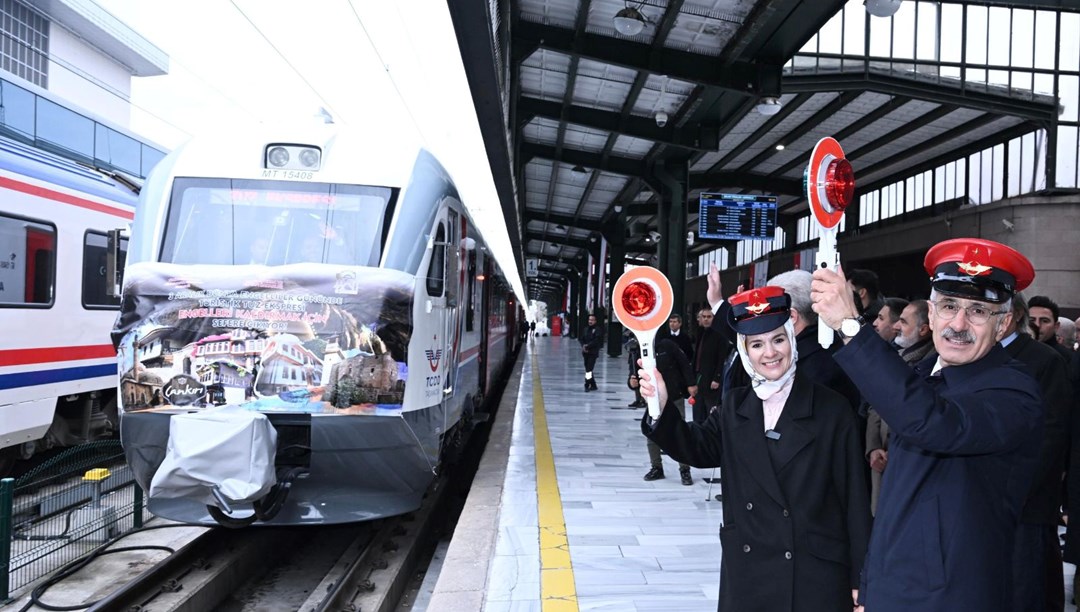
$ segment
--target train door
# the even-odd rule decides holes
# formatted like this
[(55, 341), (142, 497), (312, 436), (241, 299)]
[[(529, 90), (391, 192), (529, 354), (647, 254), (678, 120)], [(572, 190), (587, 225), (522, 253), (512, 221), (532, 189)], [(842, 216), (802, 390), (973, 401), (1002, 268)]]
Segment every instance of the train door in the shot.
[(443, 431), (457, 421), (460, 405), (455, 401), (460, 343), (460, 329), (461, 265), (460, 246), (461, 242), (459, 214), (451, 208), (447, 208), (446, 219), (446, 233), (445, 254), (446, 304), (445, 315), (442, 322), (442, 334), (446, 359), (446, 368), (443, 382), (442, 397), (444, 420)]

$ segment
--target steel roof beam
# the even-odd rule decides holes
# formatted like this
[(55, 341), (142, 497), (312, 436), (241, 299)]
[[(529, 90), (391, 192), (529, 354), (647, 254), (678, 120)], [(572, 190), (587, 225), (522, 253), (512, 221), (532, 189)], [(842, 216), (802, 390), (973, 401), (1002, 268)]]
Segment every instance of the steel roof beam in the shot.
[(703, 189), (707, 191), (713, 191), (722, 188), (737, 188), (755, 190), (776, 194), (793, 195), (800, 195), (804, 193), (801, 180), (778, 178), (760, 174), (755, 174), (745, 171), (720, 171), (716, 172), (694, 173), (689, 174), (689, 189)]
[(871, 67), (868, 72), (823, 74), (799, 76), (787, 76), (782, 80), (784, 93), (832, 91), (874, 91), (954, 106), (974, 109), (1002, 115), (1008, 115), (1036, 121), (1054, 121), (1058, 113), (1058, 105), (1054, 102), (1029, 101), (992, 93), (993, 89), (982, 91), (966, 88), (954, 87), (884, 74)]
[[(724, 63), (716, 57), (665, 48), (655, 49), (649, 45), (586, 32), (582, 34), (568, 28), (522, 21), (513, 35), (523, 44), (522, 53), (531, 48), (540, 47), (569, 55), (658, 75), (663, 75), (697, 84), (754, 95), (780, 82), (781, 65), (739, 61)], [(775, 95), (780, 92), (764, 92)]]
[(520, 146), (523, 163), (527, 163), (532, 158), (541, 158), (569, 165), (580, 165), (584, 167), (630, 176), (641, 177), (645, 175), (647, 168), (644, 160), (615, 156), (608, 156), (606, 160), (599, 154), (563, 147), (560, 153), (555, 147), (532, 143), (522, 142)]
[(692, 128), (678, 128), (672, 125), (661, 128), (656, 123), (655, 119), (623, 114), (624, 113), (572, 105), (565, 107), (557, 102), (522, 96), (519, 100), (519, 110), (524, 114), (523, 119), (536, 116), (559, 120), (563, 117), (564, 109), (566, 120), (572, 123), (620, 135), (634, 137), (692, 150), (706, 150), (701, 140), (700, 130)]
[(606, 227), (603, 223), (568, 215), (562, 215), (555, 213), (544, 214), (537, 211), (525, 209), (524, 214), (524, 219), (525, 223), (532, 221), (539, 221), (559, 225), (593, 231), (602, 232)]

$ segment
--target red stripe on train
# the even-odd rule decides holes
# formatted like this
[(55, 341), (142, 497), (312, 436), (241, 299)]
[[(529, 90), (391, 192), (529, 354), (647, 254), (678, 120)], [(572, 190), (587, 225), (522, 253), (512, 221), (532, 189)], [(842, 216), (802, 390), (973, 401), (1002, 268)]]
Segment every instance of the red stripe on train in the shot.
[(125, 219), (132, 220), (135, 212), (120, 209), (94, 201), (12, 179), (7, 177), (0, 177), (0, 187), (68, 204), (87, 209), (114, 215)]
[(116, 353), (111, 344), (106, 345), (95, 345), (60, 347), (50, 347), (23, 349), (0, 350), (0, 366), (25, 365), (29, 364), (104, 358), (115, 358)]

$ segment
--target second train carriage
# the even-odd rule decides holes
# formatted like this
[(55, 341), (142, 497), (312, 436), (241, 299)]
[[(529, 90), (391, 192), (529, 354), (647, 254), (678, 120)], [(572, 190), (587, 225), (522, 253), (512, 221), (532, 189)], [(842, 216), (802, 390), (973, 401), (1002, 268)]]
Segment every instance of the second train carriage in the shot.
[[(186, 522), (305, 524), (363, 521), (417, 509), (446, 448), (455, 442), (499, 372), (513, 357), (518, 306), (444, 167), (423, 148), (331, 128), (195, 140), (169, 155), (148, 178), (133, 228), (124, 281), (123, 308), (113, 336), (120, 348), (122, 436), (125, 452), (139, 482), (150, 490), (149, 509), (159, 516)], [(277, 434), (274, 463), (282, 480), (268, 497), (237, 509), (220, 495), (208, 505), (206, 495), (155, 494), (154, 477), (167, 458), (173, 415), (212, 410), (216, 406), (237, 407), (267, 415)], [(235, 447), (234, 462), (248, 461), (243, 445)], [(274, 510), (252, 514), (261, 504), (273, 498)]]
[(116, 353), (108, 338), (121, 302), (107, 293), (105, 283), (107, 232), (133, 219), (137, 197), (132, 187), (85, 166), (5, 138), (0, 138), (0, 337), (0, 474), (6, 475), (16, 459), (25, 459), (39, 451), (115, 436), (118, 426), (116, 394)]

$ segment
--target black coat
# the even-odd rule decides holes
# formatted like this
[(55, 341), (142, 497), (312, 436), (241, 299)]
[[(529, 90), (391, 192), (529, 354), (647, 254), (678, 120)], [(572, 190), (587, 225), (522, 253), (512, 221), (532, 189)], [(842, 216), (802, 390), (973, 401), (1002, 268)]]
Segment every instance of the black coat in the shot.
[(586, 326), (579, 339), (582, 346), (583, 354), (598, 355), (604, 343), (604, 332), (601, 326), (598, 324), (594, 326)]
[(868, 325), (834, 356), (838, 362), (890, 427), (889, 463), (884, 477), (859, 596), (869, 612), (954, 612), (959, 611), (1008, 612), (1012, 602), (1012, 549), (1022, 504), (1030, 487), (1041, 443), (1043, 408), (1037, 384), (998, 344), (976, 363), (942, 368), (941, 375), (929, 380), (934, 358), (927, 358), (913, 369)]
[(690, 363), (685, 355), (671, 337), (658, 338), (655, 344), (656, 365), (667, 386), (671, 399), (679, 399), (689, 397), (689, 392), (687, 387), (693, 385), (693, 371)]
[(852, 609), (851, 589), (856, 587), (871, 525), (863, 459), (854, 414), (841, 396), (812, 382), (797, 371), (791, 392), (775, 428), (782, 435), (776, 441), (765, 438), (762, 401), (746, 387), (731, 391), (702, 425), (687, 424), (669, 404), (653, 428), (644, 419), (642, 431), (676, 460), (701, 468), (722, 467), (725, 519), (720, 531), (722, 551), (719, 610), (723, 612), (828, 612)]
[(1061, 482), (1065, 467), (1065, 453), (1068, 440), (1067, 422), (1073, 400), (1067, 365), (1057, 352), (1050, 347), (1025, 334), (1018, 334), (1005, 350), (1010, 356), (1026, 366), (1031, 376), (1038, 382), (1045, 405), (1044, 436), (1035, 478), (1021, 514), (1021, 521), (1028, 524), (1057, 525), (1061, 506)]
[(695, 352), (695, 374), (699, 401), (704, 401), (707, 406), (711, 407), (719, 404), (721, 388), (715, 391), (711, 390), (711, 383), (715, 382), (722, 386), (723, 367), (726, 359), (734, 347), (728, 340), (711, 328), (699, 329)]

